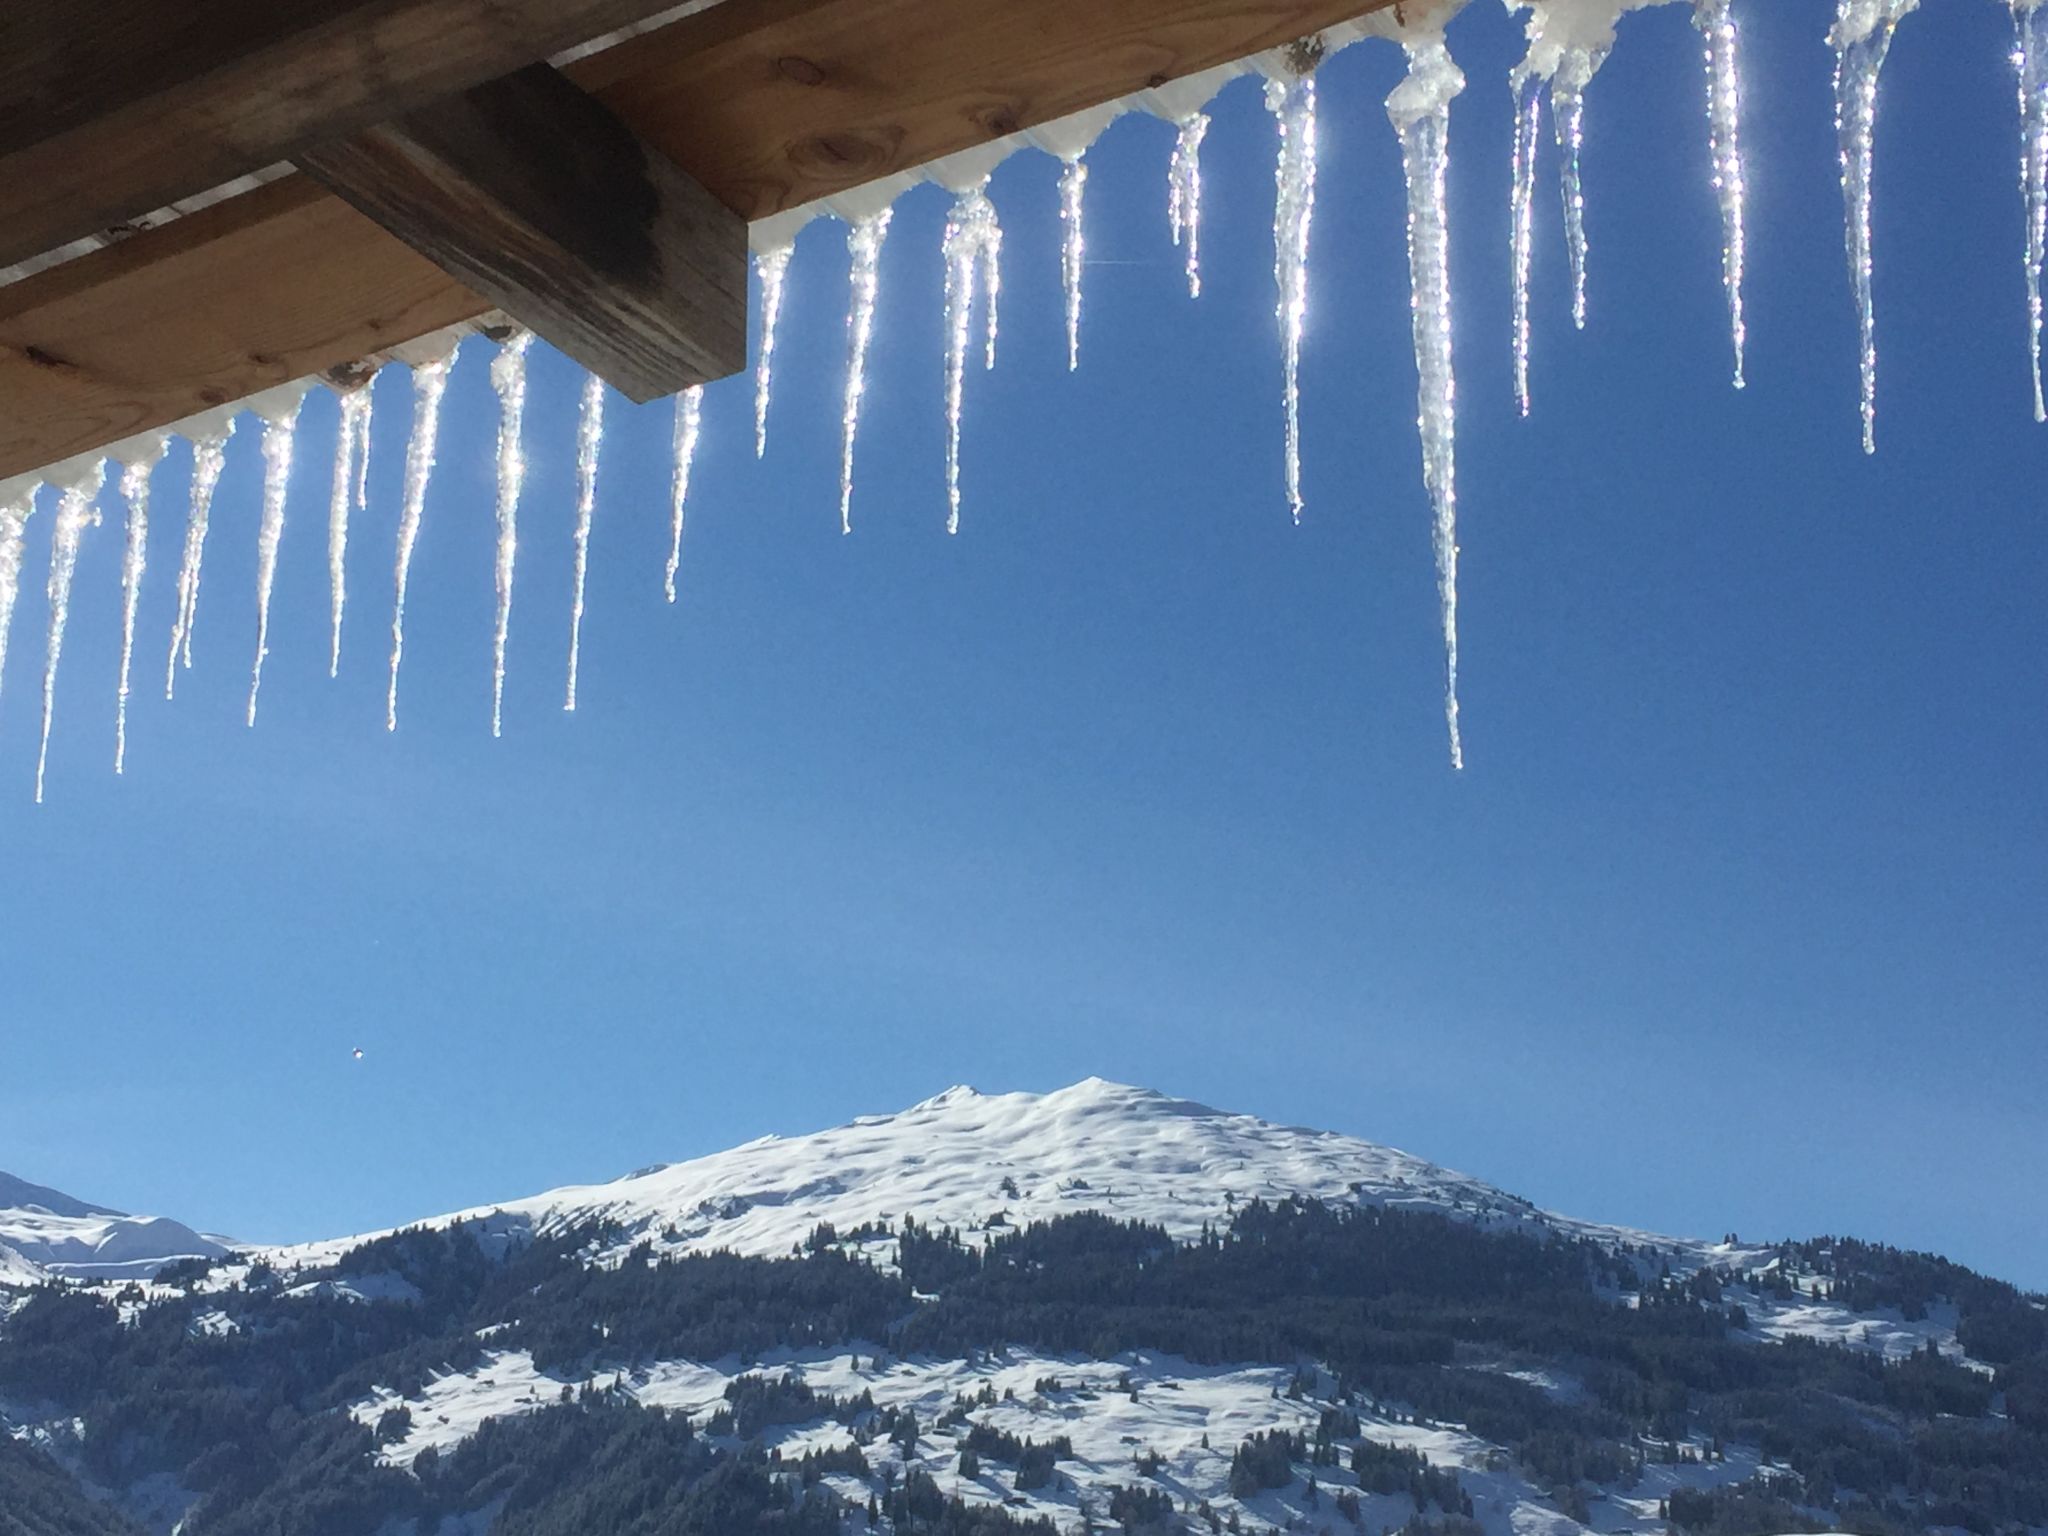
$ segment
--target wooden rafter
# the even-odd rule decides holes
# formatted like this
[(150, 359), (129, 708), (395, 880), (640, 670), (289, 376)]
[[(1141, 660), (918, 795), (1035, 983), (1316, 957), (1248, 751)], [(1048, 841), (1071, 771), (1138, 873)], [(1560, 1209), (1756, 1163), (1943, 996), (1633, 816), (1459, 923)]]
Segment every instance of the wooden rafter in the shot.
[[(1257, 51), (1391, 4), (1392, 0), (731, 0), (578, 62), (566, 72), (734, 211), (753, 220)], [(0, 290), (0, 477), (23, 472), (489, 311), (493, 306), (343, 203), (294, 177)]]

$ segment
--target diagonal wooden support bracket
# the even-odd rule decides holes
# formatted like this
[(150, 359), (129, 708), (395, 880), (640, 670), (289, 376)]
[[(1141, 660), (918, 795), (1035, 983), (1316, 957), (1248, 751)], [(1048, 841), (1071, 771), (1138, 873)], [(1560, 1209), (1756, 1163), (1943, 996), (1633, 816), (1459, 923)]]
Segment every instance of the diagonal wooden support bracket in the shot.
[(455, 278), (638, 402), (741, 371), (746, 359), (747, 246), (745, 221), (659, 151), (644, 143), (606, 107), (549, 66), (533, 65), (299, 155), (299, 167)]

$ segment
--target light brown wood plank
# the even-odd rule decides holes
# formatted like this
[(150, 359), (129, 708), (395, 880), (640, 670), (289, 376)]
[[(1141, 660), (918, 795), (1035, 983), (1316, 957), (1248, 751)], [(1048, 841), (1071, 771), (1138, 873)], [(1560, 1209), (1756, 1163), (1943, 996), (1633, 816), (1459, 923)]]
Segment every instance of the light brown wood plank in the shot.
[(370, 125), (660, 12), (671, 0), (139, 0), (17, 0), (0, 8), (0, 267), (37, 255), (290, 158), (308, 146)]

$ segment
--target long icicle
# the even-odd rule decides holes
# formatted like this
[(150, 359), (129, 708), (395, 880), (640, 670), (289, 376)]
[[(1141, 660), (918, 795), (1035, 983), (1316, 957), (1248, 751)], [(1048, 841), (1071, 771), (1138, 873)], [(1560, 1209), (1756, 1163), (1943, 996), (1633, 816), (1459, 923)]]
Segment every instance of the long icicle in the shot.
[(24, 544), (26, 519), (33, 514), (37, 484), (31, 482), (10, 500), (0, 503), (0, 679), (4, 679), (4, 670), (13, 615), (18, 596)]
[(178, 584), (178, 608), (173, 630), (166, 679), (166, 699), (173, 698), (177, 667), (191, 667), (192, 641), (204, 548), (210, 517), (210, 508), (225, 462), (226, 445), (234, 429), (230, 420), (192, 440), (193, 462), (189, 501), (189, 514)]
[(414, 408), (406, 456), (404, 486), (394, 568), (394, 604), (387, 698), (387, 731), (395, 731), (398, 684), (404, 645), (404, 621), (410, 567), (422, 520), (425, 498), (435, 461), (441, 403), (459, 345), (451, 342), (443, 353), (413, 364)]
[(257, 572), (258, 630), (247, 709), (247, 725), (255, 725), (264, 662), (268, 653), (269, 612), (277, 559), (282, 537), (287, 492), (293, 456), (296, 423), (302, 401), (281, 409), (267, 419), (260, 445), (264, 466), (262, 505), (259, 527)]
[(1002, 232), (984, 180), (957, 194), (945, 226), (942, 248), (946, 270), (945, 287), (947, 355), (946, 407), (948, 422), (947, 474), (949, 509), (947, 532), (957, 534), (961, 512), (960, 471), (961, 423), (965, 367), (977, 289), (986, 289), (982, 296), (987, 308), (986, 366), (993, 367), (996, 332), (998, 266)]
[(1510, 83), (1515, 102), (1510, 205), (1512, 295), (1512, 344), (1514, 387), (1520, 415), (1527, 418), (1531, 410), (1529, 367), (1531, 344), (1530, 284), (1533, 254), (1536, 171), (1545, 81), (1525, 64), (1511, 72)]
[(496, 601), (493, 652), (492, 736), (497, 739), (502, 733), (502, 706), (517, 543), (517, 511), (525, 473), (522, 433), (527, 380), (527, 356), (533, 340), (532, 332), (521, 329), (505, 340), (491, 364), (490, 377), (499, 402), (499, 418), (496, 448), (496, 536), (494, 578)]
[[(843, 395), (840, 482), (840, 507), (843, 533), (851, 533), (850, 509), (853, 486), (854, 451), (861, 406), (865, 395), (867, 359), (874, 328), (879, 288), (879, 260), (894, 212), (887, 207), (852, 224), (847, 239), (849, 252), (848, 363)], [(681, 504), (677, 502), (677, 524), (680, 528)], [(673, 602), (673, 582), (669, 588)]]
[(665, 569), (665, 598), (671, 605), (677, 601), (677, 583), (686, 507), (692, 469), (701, 427), (703, 385), (687, 387), (676, 398), (672, 442), (671, 545)]
[(1201, 148), (1210, 124), (1208, 114), (1198, 111), (1178, 120), (1177, 137), (1169, 165), (1168, 212), (1173, 243), (1184, 250), (1186, 278), (1191, 299), (1201, 295), (1199, 248), (1201, 197)]
[(1723, 274), (1730, 316), (1734, 360), (1733, 387), (1746, 388), (1745, 362), (1746, 336), (1743, 290), (1746, 251), (1744, 170), (1739, 138), (1740, 104), (1737, 31), (1731, 13), (1731, 0), (1696, 0), (1693, 20), (1704, 39), (1710, 150), (1714, 184), (1721, 209), (1723, 225)]
[(345, 562), (352, 497), (360, 497), (359, 466), (367, 463), (372, 381), (367, 381), (340, 395), (336, 446), (329, 506), (328, 543), (331, 630), (330, 677), (337, 677), (346, 593)]
[(114, 768), (117, 775), (124, 773), (127, 717), (134, 635), (140, 592), (146, 566), (149, 501), (152, 476), (168, 447), (168, 436), (159, 436), (149, 450), (124, 465), (119, 486), (125, 508), (125, 539), (121, 579), (122, 595), (122, 633), (117, 690), (116, 733)]
[(767, 420), (772, 388), (773, 357), (787, 274), (794, 247), (792, 243), (758, 253), (755, 262), (761, 286), (761, 343), (756, 365), (755, 388), (756, 445), (757, 459), (765, 455)]
[(1061, 265), (1064, 296), (1069, 371), (1078, 369), (1085, 249), (1083, 217), (1084, 199), (1088, 170), (1084, 152), (1062, 160), (1059, 182), (1060, 215), (1063, 229)]
[(1442, 625), (1446, 654), (1446, 713), (1452, 767), (1463, 769), (1458, 697), (1456, 490), (1455, 485), (1455, 400), (1447, 195), (1450, 102), (1463, 90), (1466, 81), (1440, 38), (1409, 44), (1409, 74), (1388, 98), (1387, 110), (1400, 138), (1407, 184), (1413, 332), (1418, 376), (1418, 418), (1425, 485), (1432, 503)]
[(2021, 134), (2021, 178), (2026, 218), (2025, 262), (2035, 420), (2048, 423), (2048, 396), (2044, 396), (2043, 359), (2044, 301), (2044, 258), (2048, 258), (2048, 0), (2011, 0), (2015, 34), (2014, 63), (2018, 79)]
[(573, 712), (577, 706), (577, 690), (580, 655), (580, 632), (585, 609), (585, 590), (589, 544), (594, 516), (597, 471), (602, 435), (604, 383), (596, 374), (589, 375), (582, 396), (578, 430), (578, 493), (574, 543), (572, 619), (564, 710)]
[(1561, 191), (1573, 288), (1573, 317), (1576, 328), (1584, 329), (1587, 318), (1587, 280), (1588, 240), (1585, 224), (1585, 203), (1581, 167), (1584, 126), (1584, 92), (1605, 58), (1605, 51), (1573, 46), (1564, 49), (1550, 86), (1552, 116), (1561, 162)]
[(35, 781), (35, 803), (43, 803), (48, 750), (54, 713), (55, 682), (67, 623), (71, 590), (83, 530), (101, 520), (95, 501), (104, 482), (105, 461), (98, 461), (86, 477), (63, 488), (56, 511), (47, 592), (49, 607), (47, 648), (43, 687), (41, 734)]
[(1828, 37), (1838, 56), (1834, 81), (1841, 181), (1844, 199), (1846, 255), (1858, 314), (1863, 449), (1867, 455), (1875, 452), (1877, 354), (1875, 342), (1872, 219), (1875, 117), (1879, 77), (1898, 20), (1917, 6), (1917, 0), (1839, 0), (1838, 18)]
[(1306, 314), (1309, 234), (1314, 198), (1316, 139), (1314, 57), (1302, 60), (1300, 72), (1290, 79), (1268, 81), (1265, 102), (1278, 123), (1279, 141), (1275, 175), (1274, 253), (1277, 306), (1284, 351), (1285, 472), (1286, 490), (1293, 518), (1298, 525), (1305, 505), (1300, 486), (1299, 361)]

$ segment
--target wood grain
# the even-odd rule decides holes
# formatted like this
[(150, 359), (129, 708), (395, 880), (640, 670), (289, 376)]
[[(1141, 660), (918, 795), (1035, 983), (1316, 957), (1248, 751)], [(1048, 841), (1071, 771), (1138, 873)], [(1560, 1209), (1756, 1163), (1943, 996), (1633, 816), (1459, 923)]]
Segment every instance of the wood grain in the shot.
[[(732, 209), (755, 219), (1383, 8), (1392, 0), (726, 0), (718, 6), (581, 61), (564, 71)], [(238, 399), (281, 378), (280, 365), (310, 373), (492, 308), (346, 205), (293, 177), (221, 207), (269, 196), (256, 229), (246, 214), (219, 240), (181, 220), (0, 290), (0, 477), (20, 473), (191, 413), (195, 401)], [(76, 370), (57, 395), (36, 352), (70, 360)]]

